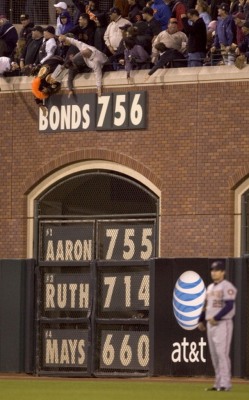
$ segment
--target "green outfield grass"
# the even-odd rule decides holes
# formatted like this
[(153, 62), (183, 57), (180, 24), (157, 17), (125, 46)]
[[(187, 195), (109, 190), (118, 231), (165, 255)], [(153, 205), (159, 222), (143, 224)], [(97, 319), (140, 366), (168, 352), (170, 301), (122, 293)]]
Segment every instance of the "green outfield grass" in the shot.
[(231, 392), (207, 392), (204, 390), (207, 384), (191, 382), (190, 383), (176, 382), (139, 381), (125, 380), (110, 380), (104, 381), (96, 379), (95, 381), (85, 379), (79, 380), (75, 380), (30, 379), (17, 380), (15, 379), (7, 379), (5, 380), (0, 378), (0, 396), (1, 400), (96, 400), (173, 400), (202, 400), (217, 399), (221, 400), (225, 399), (234, 400), (248, 400), (249, 396), (249, 383), (234, 384)]

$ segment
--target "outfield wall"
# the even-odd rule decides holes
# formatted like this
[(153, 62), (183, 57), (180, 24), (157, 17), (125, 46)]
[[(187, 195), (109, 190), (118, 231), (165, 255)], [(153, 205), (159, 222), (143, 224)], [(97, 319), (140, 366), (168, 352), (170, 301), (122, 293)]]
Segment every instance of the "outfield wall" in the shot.
[[(209, 268), (214, 259), (198, 258), (185, 259), (169, 258), (159, 258), (144, 262), (95, 261), (75, 264), (69, 267), (66, 263), (44, 263), (38, 267), (33, 260), (0, 260), (0, 372), (9, 372), (35, 374), (39, 376), (118, 377), (168, 376), (214, 376), (209, 352), (206, 333), (200, 332), (197, 327), (205, 296), (204, 288), (210, 283)], [(231, 349), (232, 369), (233, 376), (245, 378), (248, 374), (248, 327), (248, 295), (246, 287), (247, 271), (245, 260), (238, 259), (226, 259), (226, 276), (238, 287), (238, 295), (236, 300), (237, 310), (234, 322), (234, 335)], [(196, 305), (195, 315), (186, 308), (177, 313), (177, 304), (173, 303), (175, 291), (179, 280), (188, 282), (187, 297), (185, 301)], [(184, 294), (183, 284), (181, 298)]]
[[(107, 256), (103, 251), (101, 223), (98, 219), (113, 221), (118, 219), (123, 230), (123, 242), (119, 244), (115, 259), (122, 262), (122, 257), (133, 261), (142, 257), (180, 258), (211, 257), (248, 257), (247, 193), (249, 188), (249, 170), (248, 155), (249, 145), (247, 108), (249, 83), (248, 76), (249, 67), (239, 70), (234, 66), (211, 67), (159, 70), (145, 83), (146, 71), (135, 71), (130, 83), (126, 81), (125, 72), (105, 73), (103, 81), (103, 96), (98, 99), (95, 93), (95, 80), (92, 74), (76, 77), (76, 97), (68, 99), (64, 80), (62, 91), (49, 100), (49, 121), (39, 113), (31, 92), (31, 77), (0, 78), (1, 135), (0, 140), (1, 153), (0, 240), (0, 258), (8, 260), (34, 259), (36, 264), (40, 265), (40, 246), (42, 235), (39, 224), (50, 218), (55, 225), (63, 218), (63, 224), (78, 217), (80, 224), (83, 219), (92, 217), (96, 242), (92, 255), (87, 261), (95, 260), (97, 255)], [(145, 222), (138, 235), (131, 224), (133, 220)], [(64, 189), (69, 189), (74, 177), (74, 189), (69, 200), (63, 194)], [(67, 246), (71, 246), (72, 238), (63, 233)], [(123, 181), (118, 193), (112, 184)], [(77, 177), (82, 177), (81, 189), (77, 191)], [(135, 243), (137, 251), (131, 251), (127, 244)], [(62, 192), (55, 191), (62, 183), (66, 184)], [(105, 178), (109, 185), (101, 184), (100, 176)], [(123, 222), (124, 216), (130, 225), (126, 228)], [(85, 200), (83, 211), (76, 213)], [(46, 209), (46, 213), (42, 214), (40, 205)], [(135, 194), (133, 199), (128, 188)], [(63, 204), (58, 193), (63, 195)], [(90, 189), (84, 193), (84, 186)], [(106, 227), (105, 234), (111, 234)]]

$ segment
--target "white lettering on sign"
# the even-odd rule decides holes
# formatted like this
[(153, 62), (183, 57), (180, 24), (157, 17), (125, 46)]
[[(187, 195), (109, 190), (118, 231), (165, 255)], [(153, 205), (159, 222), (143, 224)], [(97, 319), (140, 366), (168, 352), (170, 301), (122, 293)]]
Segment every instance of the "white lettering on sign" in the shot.
[(139, 254), (141, 259), (146, 260), (152, 256), (153, 252), (153, 231), (151, 227), (147, 228), (142, 228), (142, 235), (141, 242), (138, 243), (138, 236), (134, 228), (119, 229), (111, 228), (106, 230), (106, 237), (110, 239), (107, 249), (105, 259), (108, 260), (112, 259), (116, 248), (118, 243), (118, 237), (122, 235), (123, 246), (124, 248), (122, 252), (122, 259), (127, 260), (131, 260), (134, 255), (136, 250), (136, 246), (142, 249)]
[(39, 109), (39, 131), (46, 133), (49, 132), (74, 131), (93, 130), (105, 130), (130, 129), (142, 129), (146, 128), (146, 123), (147, 119), (146, 112), (146, 92), (140, 91), (138, 92), (128, 92), (120, 94), (112, 93), (97, 97), (95, 93), (82, 94), (77, 93), (74, 98), (68, 99), (66, 95), (54, 96), (47, 100), (48, 113), (45, 116)]
[(55, 241), (51, 240), (48, 240), (47, 244), (45, 261), (70, 261), (91, 260), (92, 256), (92, 240), (77, 240), (73, 242), (72, 240), (59, 240)]
[(88, 129), (90, 122), (90, 105), (86, 104), (82, 107), (75, 104), (73, 105), (63, 105), (59, 108), (60, 107), (54, 105), (50, 109), (48, 114), (44, 115), (40, 111), (39, 118), (39, 131), (46, 131), (49, 127), (52, 131), (61, 130), (67, 130)]
[(67, 339), (52, 339), (46, 338), (45, 353), (45, 359), (47, 365), (51, 364), (62, 365), (81, 365), (84, 363), (86, 355), (85, 352), (85, 340), (81, 339), (82, 340), (72, 339), (73, 340)]
[(206, 363), (206, 359), (204, 355), (204, 350), (207, 345), (206, 341), (205, 343), (203, 336), (198, 343), (194, 342), (188, 342), (185, 336), (180, 344), (179, 342), (173, 342), (173, 347), (174, 349), (171, 355), (171, 358), (172, 362), (177, 363), (183, 362), (188, 363), (201, 362)]
[(85, 284), (81, 283), (80, 284), (74, 283), (60, 283), (56, 284), (50, 283), (46, 283), (45, 288), (46, 286), (45, 295), (45, 309), (54, 309), (58, 308), (62, 309), (67, 308), (73, 309), (77, 308), (82, 309), (89, 307), (89, 284)]
[[(112, 366), (112, 364), (118, 363), (122, 367), (127, 367), (131, 365), (133, 361), (141, 367), (146, 367), (149, 362), (149, 339), (148, 335), (143, 334), (133, 337), (132, 334), (125, 334), (121, 332), (117, 332), (116, 335), (112, 333), (107, 333), (104, 340), (101, 357), (102, 361), (105, 366)], [(121, 341), (116, 339), (121, 339)]]
[[(139, 301), (143, 302), (143, 306), (145, 307), (149, 306), (150, 296), (150, 286), (149, 275), (145, 274), (142, 278), (141, 282), (137, 288), (136, 297)], [(105, 276), (103, 281), (103, 285), (107, 287), (105, 298), (103, 304), (103, 308), (106, 309), (110, 308), (114, 305), (112, 303), (114, 291), (117, 282), (118, 276)], [(133, 286), (132, 275), (126, 275), (118, 279), (122, 279), (122, 283), (124, 288), (124, 305), (126, 309), (132, 307), (131, 298), (131, 290)], [(113, 302), (115, 303), (115, 298)]]

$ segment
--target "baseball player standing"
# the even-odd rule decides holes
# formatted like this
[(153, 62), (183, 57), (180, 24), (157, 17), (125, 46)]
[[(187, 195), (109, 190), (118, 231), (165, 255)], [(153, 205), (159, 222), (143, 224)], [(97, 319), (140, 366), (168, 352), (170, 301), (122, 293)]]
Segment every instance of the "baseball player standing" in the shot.
[(215, 385), (212, 387), (205, 390), (222, 391), (229, 391), (231, 388), (231, 363), (229, 355), (233, 330), (233, 318), (235, 314), (235, 301), (237, 290), (232, 283), (225, 279), (225, 261), (218, 260), (211, 263), (211, 276), (213, 283), (208, 286), (206, 294), (206, 302), (205, 309), (200, 318), (199, 329), (203, 332), (207, 327), (207, 335), (210, 354), (215, 373)]

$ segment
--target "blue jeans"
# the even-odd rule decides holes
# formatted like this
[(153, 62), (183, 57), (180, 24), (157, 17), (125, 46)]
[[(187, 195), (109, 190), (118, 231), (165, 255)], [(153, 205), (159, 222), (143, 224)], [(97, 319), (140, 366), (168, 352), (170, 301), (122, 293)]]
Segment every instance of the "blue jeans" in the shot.
[(203, 65), (203, 61), (205, 57), (205, 53), (203, 52), (195, 52), (193, 53), (188, 53), (188, 67), (198, 67)]

